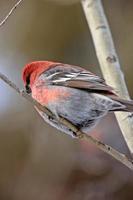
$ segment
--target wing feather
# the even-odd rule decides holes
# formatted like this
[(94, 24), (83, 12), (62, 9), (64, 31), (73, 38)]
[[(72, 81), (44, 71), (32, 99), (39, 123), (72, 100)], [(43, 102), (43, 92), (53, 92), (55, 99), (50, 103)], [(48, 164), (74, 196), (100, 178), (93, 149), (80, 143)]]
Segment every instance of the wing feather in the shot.
[(41, 75), (41, 76), (45, 76), (45, 79), (46, 77), (48, 83), (54, 85), (63, 86), (80, 89), (88, 90), (93, 92), (97, 91), (98, 93), (102, 92), (114, 94), (113, 90), (114, 89), (106, 84), (104, 79), (84, 69), (80, 67), (64, 64), (60, 65), (56, 65), (55, 67), (50, 69)]

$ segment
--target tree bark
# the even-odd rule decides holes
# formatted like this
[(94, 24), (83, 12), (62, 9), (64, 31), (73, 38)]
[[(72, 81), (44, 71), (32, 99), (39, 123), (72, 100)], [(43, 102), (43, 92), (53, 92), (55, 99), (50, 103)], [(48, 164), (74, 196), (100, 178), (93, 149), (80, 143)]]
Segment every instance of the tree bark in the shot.
[[(121, 98), (130, 99), (126, 85), (123, 72), (122, 71), (120, 65), (119, 59), (116, 52), (113, 41), (111, 33), (108, 22), (105, 15), (101, 0), (82, 0), (82, 5), (87, 21), (88, 25), (90, 29), (94, 44), (96, 52), (97, 57), (104, 77), (107, 83), (115, 89)], [(133, 152), (133, 118), (129, 117), (129, 113), (120, 112), (116, 112), (115, 114), (122, 133), (129, 149), (132, 154)]]

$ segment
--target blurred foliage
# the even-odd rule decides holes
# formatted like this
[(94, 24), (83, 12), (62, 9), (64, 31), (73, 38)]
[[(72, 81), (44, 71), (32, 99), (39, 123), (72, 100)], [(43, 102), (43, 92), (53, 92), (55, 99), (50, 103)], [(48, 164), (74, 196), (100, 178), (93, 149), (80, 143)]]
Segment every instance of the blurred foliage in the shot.
[[(75, 140), (64, 134), (58, 133), (58, 131), (46, 125), (30, 104), (19, 96), (0, 80), (0, 92), (1, 96), (0, 101), (0, 200), (10, 199), (17, 200), (25, 199), (52, 200), (60, 199), (69, 200), (86, 200), (99, 199), (118, 200), (133, 199), (132, 191), (133, 183), (133, 176), (131, 172), (119, 163), (95, 148), (95, 147), (82, 141)], [(24, 0), (22, 4), (16, 9), (5, 25), (0, 28), (0, 38), (1, 42), (0, 49), (0, 71), (4, 73), (20, 87), (22, 87), (21, 74), (22, 67), (28, 62), (35, 60), (54, 60), (83, 66), (100, 75), (99, 67), (90, 33), (80, 4), (78, 0)], [(132, 57), (133, 47), (132, 42), (133, 1), (115, 0), (103, 0), (104, 7), (109, 21), (117, 51), (119, 55), (122, 66), (131, 95), (133, 95), (132, 88), (133, 81), (132, 78)], [(110, 115), (102, 120), (98, 126), (90, 133), (119, 150), (129, 155), (127, 148), (115, 120), (114, 115)], [(0, 0), (0, 18), (3, 18), (14, 4), (17, 0)]]

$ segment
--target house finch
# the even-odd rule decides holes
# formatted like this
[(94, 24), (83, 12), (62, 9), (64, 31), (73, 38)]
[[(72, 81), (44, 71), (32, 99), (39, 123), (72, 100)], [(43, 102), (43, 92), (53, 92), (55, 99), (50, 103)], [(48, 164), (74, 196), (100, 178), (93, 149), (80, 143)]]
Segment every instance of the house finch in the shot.
[(124, 100), (119, 98), (114, 92), (112, 87), (108, 86), (103, 79), (96, 75), (80, 67), (67, 64), (58, 63), (49, 61), (36, 61), (26, 65), (23, 70), (23, 75), (22, 73), (23, 80), (27, 93), (31, 93), (32, 97), (42, 105), (48, 108), (56, 117), (56, 119), (50, 118), (47, 115), (47, 114), (37, 109), (40, 114), (44, 119), (47, 122), (58, 129), (70, 135), (74, 136), (71, 130), (58, 122), (58, 118), (62, 117), (68, 120), (80, 130), (86, 133), (93, 127), (95, 126), (98, 121), (110, 111), (124, 111), (129, 112), (133, 111), (133, 101)]

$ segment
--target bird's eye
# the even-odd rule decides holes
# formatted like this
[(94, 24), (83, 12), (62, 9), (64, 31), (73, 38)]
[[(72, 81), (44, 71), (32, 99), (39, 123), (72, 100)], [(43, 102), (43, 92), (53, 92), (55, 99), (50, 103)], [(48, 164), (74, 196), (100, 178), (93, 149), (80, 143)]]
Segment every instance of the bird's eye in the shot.
[(29, 75), (26, 79), (26, 83), (25, 87), (26, 89), (26, 91), (29, 95), (31, 93), (30, 82), (30, 77)]

